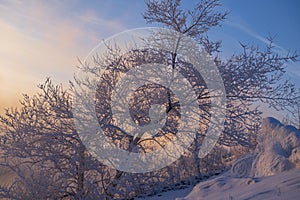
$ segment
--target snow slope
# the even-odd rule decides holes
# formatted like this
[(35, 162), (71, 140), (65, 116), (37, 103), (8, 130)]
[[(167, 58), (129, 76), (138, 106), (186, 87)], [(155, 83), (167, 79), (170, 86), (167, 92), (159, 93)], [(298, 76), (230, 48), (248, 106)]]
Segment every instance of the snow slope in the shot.
[(285, 126), (277, 120), (273, 118), (265, 118), (262, 125), (262, 129), (257, 140), (257, 147), (253, 153), (244, 156), (234, 163), (231, 170), (220, 176), (211, 180), (203, 182), (197, 185), (189, 195), (181, 200), (220, 199), (273, 199), (300, 199), (300, 131), (292, 126)]
[(253, 200), (293, 200), (300, 199), (300, 169), (288, 171), (271, 176), (256, 178), (239, 178), (233, 177), (231, 173), (229, 172), (212, 179), (200, 183), (193, 188), (192, 187), (182, 190), (171, 191), (159, 194), (151, 197), (143, 198), (139, 198), (136, 200), (246, 200), (244, 199)]
[(280, 173), (272, 176), (256, 178), (237, 178), (233, 177), (228, 173), (220, 176), (214, 179), (201, 183), (194, 187), (191, 193), (184, 198), (176, 198), (179, 200), (211, 200), (209, 199), (218, 200), (224, 200), (222, 199), (230, 200), (239, 199), (237, 200), (246, 199), (256, 199), (254, 200), (264, 199), (277, 200), (275, 199), (293, 200), (300, 199), (300, 170), (293, 170)]
[(239, 160), (234, 163), (230, 171), (223, 174), (200, 183), (194, 187), (190, 194), (183, 198), (182, 197), (187, 190), (180, 192), (180, 190), (175, 192), (162, 193), (160, 197), (145, 198), (148, 200), (204, 200), (212, 200), (257, 199), (268, 199), (273, 200), (280, 199), (289, 200), (300, 199), (300, 131), (292, 126), (285, 126), (277, 120), (273, 118), (264, 118), (261, 131), (257, 141), (257, 146), (254, 152), (250, 154), (242, 156)]

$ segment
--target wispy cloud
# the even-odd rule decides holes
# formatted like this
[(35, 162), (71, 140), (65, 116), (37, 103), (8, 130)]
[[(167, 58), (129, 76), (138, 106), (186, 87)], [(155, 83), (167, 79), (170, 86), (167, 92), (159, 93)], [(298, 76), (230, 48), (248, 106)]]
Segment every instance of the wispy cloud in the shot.
[(104, 27), (110, 29), (108, 30), (120, 31), (125, 29), (125, 26), (120, 23), (120, 21), (114, 20), (109, 20), (109, 21), (102, 18), (93, 10), (87, 10), (86, 12), (79, 16), (79, 18), (82, 22), (83, 23), (95, 26), (96, 27)]
[(22, 93), (34, 93), (37, 83), (44, 81), (47, 76), (51, 76), (57, 82), (66, 82), (71, 79), (77, 64), (76, 56), (83, 59), (95, 45), (105, 37), (105, 34), (122, 30), (124, 28), (118, 21), (102, 18), (91, 9), (90, 11), (74, 12), (70, 1), (56, 3), (58, 4), (51, 4), (46, 1), (0, 1), (0, 31), (1, 29), (0, 46), (0, 110), (4, 107), (11, 106), (12, 99), (20, 99)]
[[(263, 43), (268, 45), (270, 41), (265, 37), (257, 33), (250, 28), (246, 25), (243, 24), (245, 23), (240, 23), (232, 21), (227, 21), (229, 22), (225, 22), (225, 24), (241, 31), (249, 36), (258, 40)], [(288, 63), (287, 74), (291, 77), (292, 77), (296, 84), (299, 85), (300, 85), (299, 79), (300, 75), (300, 71), (299, 64), (297, 63)], [(286, 55), (290, 52), (288, 50), (283, 47), (279, 45), (275, 42), (273, 42), (273, 46), (275, 47), (274, 51), (279, 54), (282, 55)]]
[[(241, 23), (239, 23), (232, 21), (228, 21), (224, 23), (227, 25), (233, 27), (239, 30), (256, 39), (266, 44), (269, 44), (270, 41), (265, 37), (267, 36), (263, 36), (257, 33), (251, 29), (247, 26)], [(273, 46), (276, 47), (275, 51), (277, 51), (279, 53), (284, 54), (288, 53), (288, 50), (287, 50), (281, 46), (275, 43), (273, 43)]]

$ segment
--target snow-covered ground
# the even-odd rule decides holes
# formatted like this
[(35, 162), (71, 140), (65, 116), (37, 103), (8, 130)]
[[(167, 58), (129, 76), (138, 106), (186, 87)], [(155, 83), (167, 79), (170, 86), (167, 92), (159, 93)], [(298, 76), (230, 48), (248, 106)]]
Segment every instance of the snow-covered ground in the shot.
[(293, 200), (300, 199), (300, 169), (283, 172), (272, 176), (256, 178), (235, 178), (228, 172), (215, 178), (208, 180), (198, 184), (194, 188), (190, 187), (186, 189), (180, 190), (171, 191), (159, 194), (151, 197), (144, 198), (140, 198), (137, 200), (234, 200), (249, 199), (258, 200), (262, 199), (275, 200)]
[[(237, 178), (231, 177), (228, 173), (211, 180), (203, 182), (194, 187), (191, 193), (184, 198), (177, 198), (179, 200), (200, 200), (205, 199), (222, 200), (226, 199), (230, 200), (241, 199), (251, 199), (255, 200), (260, 199), (266, 199), (273, 200), (277, 199), (288, 200), (293, 200), (300, 199), (300, 170), (285, 171), (272, 176), (256, 178)], [(176, 198), (172, 198), (175, 200)]]
[(267, 199), (274, 200), (278, 199), (291, 200), (300, 199), (300, 131), (291, 126), (286, 126), (282, 124), (277, 120), (273, 118), (264, 119), (261, 132), (257, 141), (258, 143), (255, 151), (250, 154), (244, 156), (234, 163), (230, 171), (200, 183), (194, 187), (190, 193), (186, 195), (192, 187), (182, 190), (173, 191), (162, 193), (157, 196), (145, 198), (145, 200), (208, 200), (212, 200), (259, 199)]
[(175, 200), (177, 198), (182, 198), (186, 196), (192, 191), (194, 186), (190, 186), (184, 189), (170, 191), (161, 193), (150, 197), (140, 198), (134, 199), (137, 200)]

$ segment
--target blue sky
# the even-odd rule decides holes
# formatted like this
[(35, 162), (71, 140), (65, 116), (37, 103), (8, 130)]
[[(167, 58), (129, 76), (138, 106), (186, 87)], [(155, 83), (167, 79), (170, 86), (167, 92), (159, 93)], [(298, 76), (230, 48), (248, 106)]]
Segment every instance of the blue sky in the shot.
[[(103, 39), (128, 29), (149, 26), (144, 21), (141, 15), (145, 9), (144, 1), (140, 0), (125, 0), (77, 1), (36, 1), (30, 0), (26, 1), (0, 0), (0, 28), (1, 32), (0, 43), (0, 109), (11, 106), (15, 106), (23, 93), (34, 94), (36, 90), (36, 85), (43, 82), (48, 75), (57, 83), (67, 83), (76, 71), (77, 58), (84, 59), (93, 48)], [(256, 44), (263, 47), (266, 37), (269, 33), (275, 37), (276, 50), (280, 53), (284, 53), (289, 50), (300, 50), (300, 11), (300, 1), (294, 0), (256, 0), (246, 1), (220, 0), (223, 5), (222, 9), (231, 11), (228, 18), (221, 28), (215, 28), (210, 33), (212, 39), (223, 40), (223, 55), (227, 56), (240, 51), (239, 41), (248, 44)], [(288, 75), (300, 86), (300, 67), (299, 63), (289, 66)], [(192, 5), (191, 1), (183, 1), (188, 8)]]
[[(222, 0), (223, 6), (226, 9), (230, 11), (228, 18), (218, 36), (222, 38), (224, 36), (223, 43), (225, 53), (234, 51), (238, 49), (233, 46), (237, 44), (237, 40), (247, 44), (256, 44), (263, 47), (265, 44), (265, 38), (269, 35), (273, 36), (276, 47), (277, 45), (276, 51), (285, 55), (288, 51), (292, 52), (300, 50), (300, 14), (299, 10), (300, 6), (300, 2), (296, 0), (277, 1), (267, 0), (236, 1), (226, 0)], [(300, 82), (299, 78), (300, 74), (300, 64), (291, 64), (289, 68), (288, 75), (293, 77), (294, 81), (300, 86)]]

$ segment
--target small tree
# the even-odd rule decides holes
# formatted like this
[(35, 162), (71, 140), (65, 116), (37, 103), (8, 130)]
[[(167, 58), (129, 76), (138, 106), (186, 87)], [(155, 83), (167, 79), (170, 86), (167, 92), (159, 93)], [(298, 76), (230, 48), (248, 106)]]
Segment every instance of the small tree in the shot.
[(300, 108), (299, 101), (298, 99), (298, 103), (294, 105), (294, 107), (290, 109), (290, 113), (289, 113), (284, 117), (282, 121), (283, 121), (283, 123), (295, 126), (296, 127), (300, 130)]

